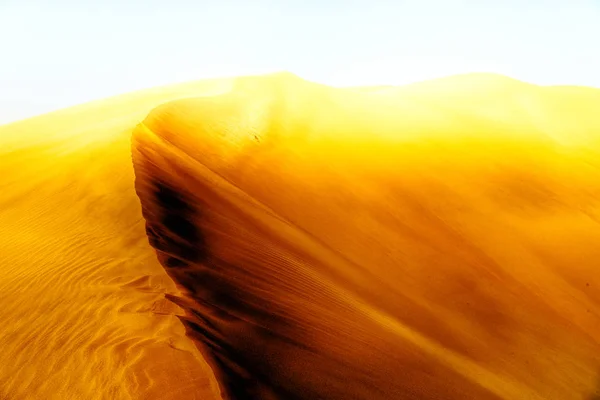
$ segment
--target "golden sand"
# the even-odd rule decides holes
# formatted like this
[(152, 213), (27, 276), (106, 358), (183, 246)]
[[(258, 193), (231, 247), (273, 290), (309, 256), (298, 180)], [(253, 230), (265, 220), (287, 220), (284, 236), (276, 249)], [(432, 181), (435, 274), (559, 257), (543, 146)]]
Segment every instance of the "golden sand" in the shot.
[(130, 94), (0, 127), (0, 316), (0, 399), (218, 399), (495, 399), (594, 400), (600, 385), (599, 203), (600, 195), (600, 90), (576, 87), (541, 87), (489, 74), (459, 76), (402, 87), (384, 87), (370, 90), (336, 89), (307, 82), (287, 73), (267, 76), (202, 82)]
[(146, 239), (139, 203), (134, 191), (130, 144), (131, 129), (157, 104), (194, 93), (217, 93), (230, 87), (227, 80), (177, 87), (156, 89), (89, 104), (0, 127), (0, 322), (0, 400), (173, 399), (217, 399), (218, 389), (208, 368), (188, 339), (176, 315), (181, 313), (163, 294), (176, 292), (176, 287), (158, 263)]

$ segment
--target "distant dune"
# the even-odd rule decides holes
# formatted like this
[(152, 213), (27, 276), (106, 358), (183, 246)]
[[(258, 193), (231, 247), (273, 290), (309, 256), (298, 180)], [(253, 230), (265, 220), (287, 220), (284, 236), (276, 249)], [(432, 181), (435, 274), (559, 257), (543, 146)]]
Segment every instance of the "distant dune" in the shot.
[(597, 400), (600, 387), (600, 245), (600, 90), (580, 87), (542, 87), (491, 74), (464, 75), (399, 87), (335, 89), (285, 74), (206, 81), (149, 90), (92, 103), (0, 127), (0, 305), (0, 399), (250, 399)]

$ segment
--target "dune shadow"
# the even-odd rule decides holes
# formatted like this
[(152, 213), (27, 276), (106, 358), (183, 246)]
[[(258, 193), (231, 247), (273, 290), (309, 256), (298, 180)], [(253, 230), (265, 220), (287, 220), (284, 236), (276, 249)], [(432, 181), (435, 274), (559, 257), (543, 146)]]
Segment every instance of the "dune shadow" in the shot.
[[(449, 221), (428, 210), (419, 189), (389, 190), (395, 181), (370, 182), (385, 194), (363, 202), (363, 192), (348, 189), (354, 182), (333, 183), (355, 158), (339, 163), (340, 173), (327, 174), (311, 156), (317, 149), (310, 147), (281, 172), (263, 165), (273, 157), (289, 158), (304, 148), (288, 150), (285, 135), (271, 143), (270, 131), (290, 125), (293, 131), (330, 128), (330, 124), (311, 128), (310, 120), (292, 124), (285, 107), (256, 111), (255, 100), (269, 102), (254, 92), (216, 99), (184, 100), (155, 109), (131, 138), (136, 191), (141, 203), (149, 241), (166, 271), (181, 290), (179, 295), (166, 297), (185, 310), (180, 319), (213, 370), (226, 400), (292, 400), (296, 399), (419, 400), (498, 400), (502, 398), (537, 398), (536, 390), (496, 372), (510, 364), (493, 356), (517, 345), (514, 332), (520, 327), (550, 321), (551, 312), (481, 247), (483, 242), (470, 243), (465, 232), (453, 229)], [(527, 321), (526, 311), (541, 311), (539, 321)], [(380, 211), (397, 204), (405, 208), (397, 214)], [(245, 136), (248, 128), (262, 138), (260, 144)], [(291, 95), (276, 85), (277, 101)], [(364, 211), (365, 219), (346, 218), (356, 210)], [(324, 174), (323, 182), (307, 182), (315, 174)], [(525, 304), (521, 313), (511, 313), (513, 304)], [(363, 239), (372, 240), (373, 249), (361, 248)], [(330, 189), (336, 195), (329, 199), (320, 192)], [(342, 123), (331, 127), (342, 130), (351, 128)], [(599, 390), (586, 400), (600, 400)], [(350, 118), (339, 109), (338, 117)], [(389, 253), (371, 256), (367, 252)], [(294, 168), (307, 172), (289, 172)]]
[(156, 251), (159, 261), (182, 292), (179, 296), (167, 295), (168, 299), (180, 306), (186, 314), (179, 318), (214, 372), (225, 400), (287, 400), (320, 399), (335, 400), (343, 398), (378, 400), (396, 399), (433, 400), (441, 396), (447, 400), (457, 400), (470, 397), (485, 400), (499, 400), (498, 396), (464, 376), (425, 357), (417, 347), (388, 331), (353, 304), (352, 299), (340, 294), (332, 283), (314, 276), (310, 270), (319, 270), (324, 262), (306, 251), (312, 244), (301, 250), (290, 250), (291, 243), (281, 239), (276, 217), (261, 214), (259, 226), (244, 212), (228, 204), (234, 199), (218, 194), (185, 171), (178, 175), (176, 165), (168, 175), (159, 165), (166, 162), (163, 155), (150, 151), (146, 155), (144, 146), (134, 143), (133, 152), (136, 191), (140, 200), (149, 243)]
[(587, 397), (586, 398), (585, 400), (600, 400), (600, 372), (596, 383), (596, 388), (594, 392)]

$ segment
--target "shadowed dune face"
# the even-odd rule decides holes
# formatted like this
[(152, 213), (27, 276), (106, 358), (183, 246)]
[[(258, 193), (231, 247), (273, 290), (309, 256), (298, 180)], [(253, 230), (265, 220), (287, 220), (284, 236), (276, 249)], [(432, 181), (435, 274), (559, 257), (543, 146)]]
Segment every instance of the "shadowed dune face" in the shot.
[[(182, 295), (169, 297), (187, 312), (181, 319), (216, 373), (225, 399), (569, 399), (593, 398), (600, 365), (600, 300), (597, 261), (600, 257), (598, 211), (600, 188), (597, 138), (589, 131), (599, 123), (589, 110), (600, 105), (599, 97), (564, 92), (566, 99), (588, 105), (583, 112), (554, 115), (559, 88), (516, 87), (488, 98), (446, 101), (410, 90), (353, 91), (317, 86), (291, 76), (240, 79), (235, 89), (226, 95), (173, 102), (155, 109), (134, 132), (132, 140), (133, 165), (148, 237), (166, 271), (181, 289)], [(551, 122), (571, 130), (544, 129)]]
[(0, 306), (0, 385), (0, 397), (12, 400), (47, 399), (70, 400), (91, 399), (218, 399), (218, 390), (212, 374), (177, 318), (182, 310), (164, 297), (179, 294), (148, 244), (139, 205), (133, 186), (130, 142), (131, 130), (156, 104), (191, 95), (213, 95), (231, 90), (231, 80), (223, 79), (153, 89), (83, 105), (7, 125), (0, 126)]
[[(170, 400), (219, 399), (219, 391), (212, 374), (177, 317), (183, 311), (164, 296), (178, 294), (177, 289), (160, 264), (147, 241), (139, 201), (134, 190), (130, 143), (131, 130), (156, 104), (176, 98), (186, 90), (174, 89), (147, 91), (141, 97), (136, 94), (83, 106), (0, 127), (0, 322), (0, 400)], [(213, 91), (209, 81), (202, 90)], [(192, 84), (187, 93), (197, 93)]]

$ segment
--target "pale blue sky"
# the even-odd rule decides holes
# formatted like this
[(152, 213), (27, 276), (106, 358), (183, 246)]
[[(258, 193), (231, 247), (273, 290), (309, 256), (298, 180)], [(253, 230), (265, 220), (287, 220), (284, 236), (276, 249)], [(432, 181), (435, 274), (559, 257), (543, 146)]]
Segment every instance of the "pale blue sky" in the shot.
[(216, 76), (272, 71), (285, 69), (305, 78), (334, 85), (383, 83), (400, 84), (464, 72), (496, 72), (538, 84), (574, 84), (600, 87), (600, 0), (412, 0), (303, 0), (297, 1), (273, 0), (0, 0), (0, 124), (83, 102), (152, 86)]

